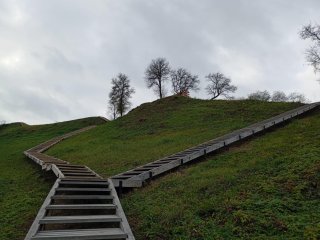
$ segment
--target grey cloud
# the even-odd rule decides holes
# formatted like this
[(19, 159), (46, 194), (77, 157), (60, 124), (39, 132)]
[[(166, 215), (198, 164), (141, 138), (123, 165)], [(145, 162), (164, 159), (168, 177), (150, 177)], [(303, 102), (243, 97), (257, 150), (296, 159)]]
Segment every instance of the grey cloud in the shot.
[(201, 91), (192, 95), (206, 99), (204, 76), (210, 72), (221, 71), (232, 79), (239, 89), (235, 96), (245, 96), (250, 92), (261, 89), (304, 92), (312, 101), (318, 100), (320, 86), (310, 67), (305, 64), (304, 53), (307, 43), (300, 39), (297, 33), (303, 24), (320, 21), (318, 14), (320, 2), (316, 0), (296, 1), (288, 0), (280, 1), (250, 0), (229, 1), (207, 0), (194, 1), (190, 0), (148, 0), (122, 1), (110, 0), (74, 1), (68, 0), (46, 1), (31, 0), (27, 2), (23, 1), (0, 0), (0, 117), (8, 121), (27, 121), (35, 123), (66, 120), (72, 118), (105, 114), (108, 93), (110, 86), (110, 79), (120, 72), (128, 74), (136, 91), (133, 99), (133, 106), (155, 99), (152, 91), (146, 89), (143, 77), (145, 68), (153, 58), (160, 56), (166, 57), (173, 67), (185, 67), (201, 78)]
[[(59, 71), (72, 73), (81, 75), (83, 69), (80, 63), (78, 63), (67, 58), (62, 52), (55, 48), (47, 47), (44, 56), (45, 59), (39, 59), (39, 61), (44, 61), (46, 68), (47, 69), (51, 71)], [(33, 55), (39, 57), (39, 55), (37, 54)]]

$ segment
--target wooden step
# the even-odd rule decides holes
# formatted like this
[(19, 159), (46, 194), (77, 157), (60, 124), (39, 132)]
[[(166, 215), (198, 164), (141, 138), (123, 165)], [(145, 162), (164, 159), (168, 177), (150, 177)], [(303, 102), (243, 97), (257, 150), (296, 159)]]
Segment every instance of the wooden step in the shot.
[(60, 166), (65, 167), (69, 167), (80, 168), (84, 168), (84, 166), (83, 165), (79, 165), (65, 164), (56, 164), (59, 168)]
[(131, 171), (133, 172), (126, 172), (121, 175), (124, 176), (133, 176), (141, 174), (138, 172)]
[(63, 173), (65, 178), (69, 178), (67, 179), (74, 178), (78, 179), (82, 178), (86, 179), (88, 178), (90, 179), (98, 177), (94, 174), (85, 174), (73, 173), (75, 174), (71, 173), (73, 174), (69, 173)]
[(61, 165), (57, 166), (58, 168), (64, 170), (62, 169), (67, 170), (86, 170), (88, 169), (84, 166), (80, 167), (72, 167), (66, 164), (67, 165)]
[(123, 230), (119, 228), (102, 228), (98, 229), (85, 229), (63, 230), (52, 230), (40, 231), (33, 237), (30, 239), (39, 240), (62, 240), (77, 239), (82, 240), (87, 239), (85, 240), (102, 239), (125, 239), (127, 238), (127, 234), (123, 232)]
[(62, 179), (67, 180), (74, 180), (89, 181), (95, 181), (100, 179), (102, 179), (97, 176), (66, 176)]
[(158, 167), (164, 164), (165, 163), (152, 163), (150, 164), (146, 164), (145, 167), (150, 167), (155, 168), (153, 167)]
[(116, 179), (125, 180), (130, 178), (134, 176), (127, 176), (119, 175), (115, 175), (117, 176), (113, 176), (112, 179)]
[(108, 183), (108, 180), (103, 179), (101, 178), (97, 178), (99, 177), (92, 179), (94, 178), (88, 178), (90, 179), (84, 178), (75, 178), (70, 177), (66, 178), (62, 178), (61, 180), (61, 183), (70, 182), (70, 181), (85, 182), (103, 182)]
[(65, 176), (97, 176), (95, 174), (91, 172), (83, 173), (73, 173), (69, 172), (71, 173), (64, 173)]
[(55, 163), (59, 162), (61, 161), (56, 161), (46, 160), (39, 158), (39, 160), (40, 160), (47, 165), (52, 164), (57, 164)]
[(98, 182), (92, 181), (61, 181), (60, 184), (67, 185), (67, 184), (74, 185), (97, 185), (108, 186), (108, 182), (104, 181), (96, 181)]
[(118, 208), (113, 204), (72, 204), (68, 205), (62, 204), (64, 205), (49, 205), (45, 208), (48, 210), (61, 210), (78, 209), (114, 209)]
[(83, 169), (79, 168), (81, 169), (77, 168), (71, 169), (64, 169), (58, 168), (64, 173), (70, 173), (68, 172), (75, 173), (92, 173), (92, 172), (85, 168)]
[(59, 187), (55, 190), (58, 191), (63, 191), (78, 192), (76, 191), (85, 192), (110, 192), (110, 189), (106, 188), (75, 188), (63, 187)]
[(52, 199), (63, 199), (61, 200), (68, 199), (76, 200), (89, 199), (113, 199), (113, 196), (109, 195), (55, 195), (50, 198)]
[(40, 225), (41, 224), (64, 224), (71, 223), (69, 224), (76, 223), (87, 223), (106, 222), (121, 222), (121, 218), (119, 216), (115, 215), (86, 215), (84, 216), (47, 216), (39, 220)]

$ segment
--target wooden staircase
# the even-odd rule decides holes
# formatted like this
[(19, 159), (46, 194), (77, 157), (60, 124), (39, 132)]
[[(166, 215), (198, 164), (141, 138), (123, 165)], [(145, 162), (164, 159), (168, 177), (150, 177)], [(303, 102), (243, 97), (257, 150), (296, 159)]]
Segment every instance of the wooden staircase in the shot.
[(138, 167), (111, 177), (112, 182), (114, 183), (115, 187), (123, 188), (128, 187), (126, 188), (142, 187), (144, 183), (150, 180), (154, 177), (165, 173), (184, 164), (194, 161), (210, 153), (214, 153), (232, 144), (265, 131), (275, 126), (285, 123), (289, 120), (312, 110), (320, 105), (319, 101), (318, 103), (308, 104), (292, 110), (288, 111), (276, 116), (260, 122), (238, 130), (196, 146), (164, 158), (152, 162)]
[(43, 170), (49, 171), (53, 171), (57, 179), (44, 202), (25, 239), (26, 240), (37, 240), (98, 239), (124, 239), (135, 240), (114, 187), (121, 189), (125, 187), (131, 188), (143, 186), (145, 182), (150, 180), (154, 177), (165, 173), (189, 162), (194, 161), (210, 153), (214, 153), (232, 144), (265, 131), (275, 126), (286, 123), (289, 120), (312, 110), (318, 107), (320, 103), (314, 103), (299, 107), (263, 121), (235, 131), (172, 155), (141, 166), (119, 174), (106, 180), (86, 166), (69, 164), (68, 162), (42, 153), (43, 152), (64, 139), (88, 130), (96, 126), (84, 128), (50, 140), (24, 152), (25, 155), (41, 166)]
[(108, 179), (104, 179), (96, 173), (86, 166), (70, 164), (66, 161), (43, 154), (43, 152), (64, 139), (88, 130), (96, 126), (90, 126), (50, 140), (24, 152), (24, 154), (41, 166), (43, 170), (47, 171), (52, 170), (57, 177), (57, 179), (54, 184), (39, 211), (30, 229), (24, 240), (52, 240), (83, 239), (122, 239), (135, 240), (112, 182)]

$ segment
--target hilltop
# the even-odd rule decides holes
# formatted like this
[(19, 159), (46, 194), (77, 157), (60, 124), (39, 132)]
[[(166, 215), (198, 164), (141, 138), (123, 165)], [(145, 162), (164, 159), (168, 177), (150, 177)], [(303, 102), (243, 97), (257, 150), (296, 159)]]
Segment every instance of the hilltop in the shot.
[(134, 109), (123, 117), (109, 123), (67, 140), (49, 150), (48, 154), (71, 162), (90, 166), (92, 169), (105, 177), (111, 176), (134, 167), (182, 150), (237, 129), (270, 117), (301, 105), (297, 103), (278, 103), (243, 100), (228, 101), (224, 100), (202, 100), (176, 96), (172, 96), (150, 103), (146, 103)]

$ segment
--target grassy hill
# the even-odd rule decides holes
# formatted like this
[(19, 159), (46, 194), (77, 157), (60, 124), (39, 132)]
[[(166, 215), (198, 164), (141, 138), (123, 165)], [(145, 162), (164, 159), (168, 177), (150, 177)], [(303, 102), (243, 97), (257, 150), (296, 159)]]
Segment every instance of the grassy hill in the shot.
[(218, 100), (214, 101), (200, 100), (183, 97), (169, 97), (150, 103), (146, 103), (135, 109), (122, 118), (116, 120), (92, 130), (67, 140), (60, 144), (48, 150), (48, 154), (76, 163), (87, 165), (95, 171), (106, 177), (111, 176), (142, 164), (176, 152), (237, 129), (278, 114), (296, 107), (300, 105), (296, 103), (274, 103), (244, 100), (242, 101), (228, 101)]
[[(290, 239), (316, 236), (319, 232), (319, 169), (318, 150), (320, 119), (319, 110), (305, 118), (294, 120), (291, 124), (259, 138), (254, 139), (219, 155), (208, 157), (207, 161), (192, 165), (158, 179), (145, 188), (135, 190), (124, 196), (122, 202), (137, 239)], [(105, 177), (110, 176), (178, 151), (299, 106), (297, 103), (271, 103), (255, 101), (225, 101), (221, 100), (211, 101), (191, 99), (182, 97), (171, 97), (154, 102), (143, 104), (123, 117), (66, 140), (50, 149), (47, 153), (75, 163), (85, 164)], [(92, 124), (80, 120), (78, 121), (37, 126), (30, 126), (18, 124), (6, 126), (0, 130), (0, 149), (1, 153), (0, 166), (0, 239), (22, 239), (52, 184), (52, 180), (42, 173), (36, 165), (22, 155), (23, 151), (55, 136)]]
[(305, 118), (293, 120), (290, 124), (264, 135), (231, 148), (227, 151), (210, 157), (205, 161), (179, 170), (154, 181), (145, 188), (138, 189), (124, 196), (122, 203), (134, 233), (137, 239), (300, 239), (320, 240), (320, 108)]
[[(304, 118), (293, 120), (290, 124), (273, 132), (231, 148), (229, 151), (210, 157), (205, 161), (182, 169), (176, 172), (157, 179), (145, 188), (135, 190), (124, 196), (123, 205), (137, 239), (304, 239), (320, 239), (320, 203), (319, 199), (320, 169), (319, 151), (320, 133), (320, 111), (318, 110)], [(49, 153), (74, 162), (86, 164), (105, 176), (109, 176), (141, 164), (158, 158), (274, 115), (297, 106), (296, 104), (280, 103), (267, 103), (252, 101), (207, 101), (173, 97), (143, 105), (122, 118), (66, 141), (50, 150)]]
[(23, 151), (52, 138), (89, 125), (105, 123), (101, 118), (86, 118), (72, 121), (51, 124), (32, 126), (22, 123), (18, 123), (8, 124), (0, 127), (0, 221), (0, 240), (8, 240), (23, 239), (28, 229), (53, 183), (53, 179), (44, 174), (41, 170), (39, 166), (34, 163), (23, 155)]

